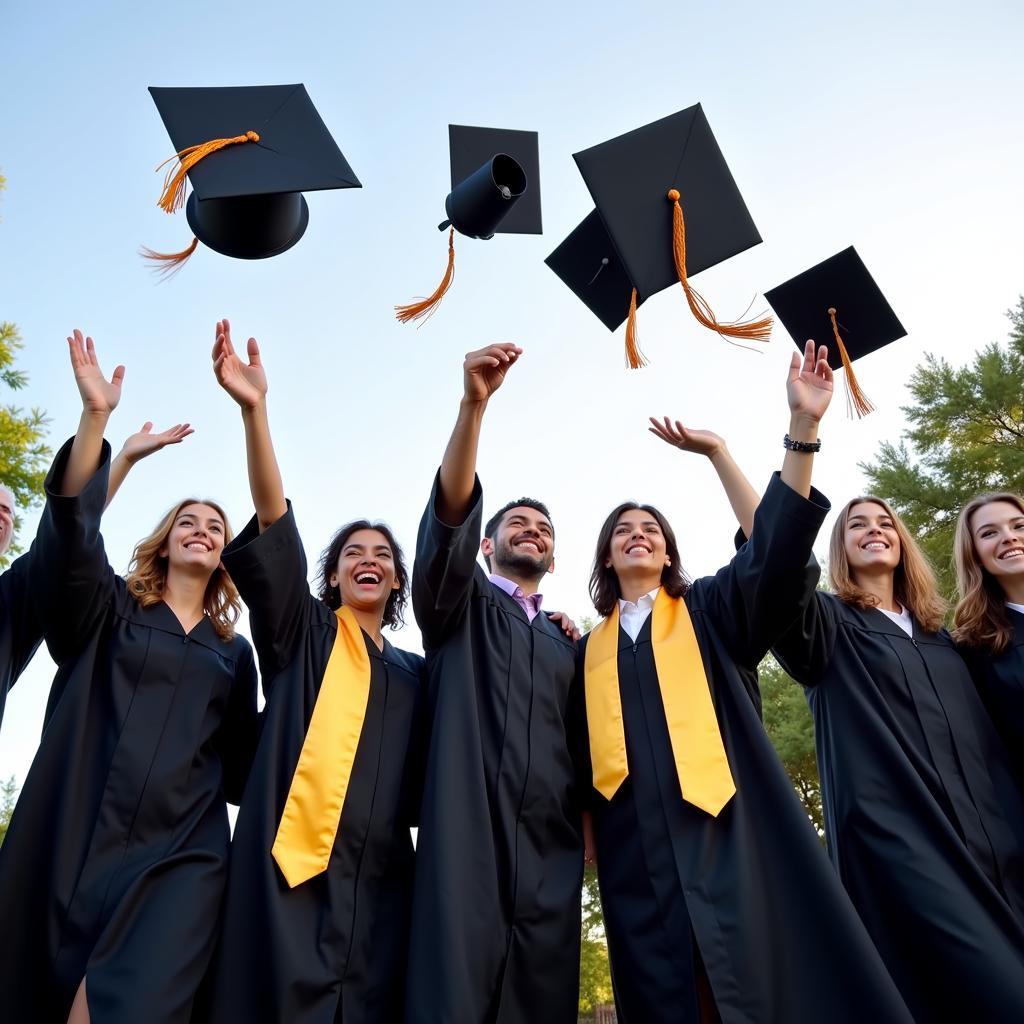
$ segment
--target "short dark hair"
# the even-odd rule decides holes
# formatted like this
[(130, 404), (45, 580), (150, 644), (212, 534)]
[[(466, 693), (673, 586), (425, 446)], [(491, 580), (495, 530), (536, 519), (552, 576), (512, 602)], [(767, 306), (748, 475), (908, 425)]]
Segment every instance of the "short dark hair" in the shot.
[(344, 524), (336, 533), (320, 557), (317, 577), (318, 597), (333, 611), (342, 606), (340, 588), (330, 584), (330, 576), (336, 569), (341, 552), (352, 535), (361, 530), (373, 530), (383, 535), (391, 548), (399, 587), (391, 591), (386, 603), (382, 620), (383, 625), (394, 628), (404, 625), (404, 611), (408, 600), (409, 578), (403, 552), (389, 526), (382, 522), (363, 519)]
[(610, 554), (610, 546), (615, 526), (622, 514), (628, 511), (640, 510), (652, 516), (658, 523), (666, 542), (666, 552), (671, 563), (663, 567), (660, 582), (665, 591), (673, 598), (684, 596), (690, 588), (690, 580), (682, 568), (676, 537), (668, 521), (654, 506), (628, 501), (622, 503), (611, 512), (602, 525), (597, 542), (589, 588), (590, 595), (596, 610), (603, 617), (610, 615), (622, 594), (618, 578), (613, 568), (605, 564)]
[[(514, 508), (521, 507), (526, 507), (538, 512), (545, 516), (551, 524), (552, 536), (554, 535), (554, 527), (548, 507), (541, 501), (528, 497), (522, 497), (507, 503), (491, 516), (485, 525), (483, 536), (489, 539), (493, 538), (505, 515)], [(492, 568), (491, 557), (484, 555), (485, 561), (489, 572)]]

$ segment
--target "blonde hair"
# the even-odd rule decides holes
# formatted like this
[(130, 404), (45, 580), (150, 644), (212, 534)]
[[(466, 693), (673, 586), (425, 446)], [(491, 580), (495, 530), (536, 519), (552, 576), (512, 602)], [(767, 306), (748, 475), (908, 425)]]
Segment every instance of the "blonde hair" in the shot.
[[(201, 504), (212, 508), (223, 518), (225, 531), (225, 546), (233, 537), (226, 515), (220, 505), (213, 501), (189, 498), (180, 502), (165, 515), (152, 533), (137, 544), (133, 552), (126, 576), (128, 590), (144, 609), (162, 601), (168, 568), (168, 557), (159, 553), (183, 509), (190, 505)], [(203, 608), (219, 638), (226, 641), (232, 639), (235, 633), (234, 626), (241, 613), (241, 601), (236, 587), (222, 566), (218, 565), (209, 579), (204, 595)]]
[(1006, 649), (1013, 637), (1013, 629), (1005, 607), (1005, 595), (998, 581), (983, 566), (977, 553), (969, 521), (976, 512), (988, 504), (1002, 501), (1015, 506), (1024, 516), (1024, 498), (1012, 492), (991, 492), (977, 495), (963, 507), (957, 521), (954, 543), (954, 555), (957, 579), (958, 601), (954, 614), (953, 637), (958, 642), (970, 646), (987, 648), (997, 655)]
[(871, 495), (854, 497), (841, 510), (832, 531), (830, 542), (828, 571), (830, 584), (836, 596), (846, 603), (861, 609), (877, 607), (879, 603), (876, 597), (859, 587), (854, 581), (845, 547), (845, 536), (851, 509), (860, 503), (872, 503), (882, 508), (891, 519), (900, 542), (900, 561), (894, 571), (893, 590), (894, 596), (904, 608), (909, 611), (925, 632), (934, 633), (942, 627), (947, 605), (939, 593), (934, 572), (928, 559), (899, 517), (883, 499)]

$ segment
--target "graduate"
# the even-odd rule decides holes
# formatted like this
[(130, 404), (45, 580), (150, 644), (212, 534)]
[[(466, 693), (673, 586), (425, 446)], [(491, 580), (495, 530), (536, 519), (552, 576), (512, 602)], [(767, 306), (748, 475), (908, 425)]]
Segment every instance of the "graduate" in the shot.
[[(457, 420), (420, 525), (412, 587), (413, 602), (427, 657), (432, 724), (419, 831), (406, 1021), (427, 1024), (574, 1024), (577, 1018), (583, 849), (578, 802), (566, 728), (575, 663), (574, 627), (561, 616), (561, 628), (541, 608), (540, 584), (554, 566), (554, 528), (545, 505), (527, 497), (509, 502), (483, 526), (483, 494), (475, 472), (480, 428), (489, 400), (522, 355), (519, 347), (501, 343), (468, 354), (463, 365), (464, 391)], [(490, 573), (476, 563), (482, 551)]]
[[(604, 522), (596, 549), (590, 592), (603, 621), (583, 639), (579, 658), (593, 789), (590, 801), (598, 872), (618, 1015), (623, 1024), (689, 1024), (699, 1022), (910, 1022), (910, 1016), (833, 872), (762, 726), (756, 669), (769, 646), (799, 612), (813, 540), (830, 505), (809, 483), (819, 421), (832, 397), (832, 376), (825, 351), (808, 342), (803, 358), (794, 355), (787, 386), (791, 417), (782, 472), (772, 479), (753, 521), (751, 539), (717, 575), (690, 582), (684, 572), (672, 528), (652, 506), (623, 503)], [(715, 435), (675, 433), (667, 424), (656, 432), (671, 443), (706, 445)]]
[(982, 697), (1013, 758), (1019, 782), (1024, 787), (1024, 497), (1010, 492), (980, 494), (965, 505), (958, 518), (954, 547), (959, 599), (955, 609), (953, 636), (972, 671)]
[(387, 1024), (401, 1020), (413, 878), (413, 848), (409, 826), (415, 824), (422, 765), (420, 751), (423, 658), (392, 647), (382, 630), (401, 626), (409, 582), (402, 552), (387, 526), (363, 520), (341, 527), (322, 556), (317, 597), (309, 592), (305, 555), (274, 453), (267, 414), (267, 380), (256, 341), (249, 339), (247, 364), (235, 353), (226, 319), (217, 324), (213, 366), (220, 385), (241, 407), (255, 516), (224, 554), (224, 561), (248, 608), (267, 703), (259, 749), (236, 825), (220, 946), (212, 973), (209, 1011), (199, 1016), (217, 1024), (324, 1024)]
[[(800, 618), (772, 648), (785, 670), (804, 686), (812, 712), (829, 853), (850, 896), (916, 1020), (1019, 1021), (1024, 1003), (1024, 803), (1014, 783), (1008, 755), (986, 714), (966, 666), (942, 625), (945, 607), (925, 555), (886, 501), (870, 496), (851, 499), (840, 512), (832, 532), (829, 553), (829, 593), (810, 589)], [(745, 536), (756, 504), (734, 484), (729, 495)], [(820, 572), (814, 562), (808, 584), (812, 587)]]
[(256, 729), (256, 671), (250, 646), (232, 628), (240, 609), (237, 593), (219, 562), (230, 528), (219, 506), (192, 498), (179, 502), (134, 552), (126, 579), (116, 575), (107, 560), (98, 526), (108, 491), (110, 452), (102, 433), (120, 397), (123, 367), (108, 382), (100, 371), (92, 344), (76, 333), (70, 341), (72, 364), (84, 407), (78, 433), (58, 454), (45, 482), (46, 504), (33, 548), (32, 596), (48, 648), (58, 667), (45, 712), (43, 736), (0, 851), (0, 916), (12, 937), (0, 962), (5, 1019), (36, 1024), (188, 1024), (196, 990), (212, 952), (227, 865), (229, 834), (226, 800), (239, 801), (251, 759)]
[[(7, 694), (31, 660), (42, 639), (42, 631), (31, 599), (29, 583), (32, 575), (32, 556), (25, 552), (0, 574), (0, 725), (2, 722)], [(126, 439), (121, 450), (111, 463), (106, 504), (111, 501), (133, 465), (169, 444), (179, 443), (194, 432), (189, 424), (178, 424), (160, 433), (152, 433), (152, 422), (146, 422), (139, 431)], [(0, 482), (0, 557), (6, 555), (12, 545), (16, 508), (15, 495), (9, 487)]]

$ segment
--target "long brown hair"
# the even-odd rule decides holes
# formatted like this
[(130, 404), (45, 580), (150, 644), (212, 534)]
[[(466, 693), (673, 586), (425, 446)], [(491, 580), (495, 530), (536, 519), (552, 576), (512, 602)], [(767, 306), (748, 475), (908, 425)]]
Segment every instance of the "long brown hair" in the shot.
[(894, 572), (893, 593), (896, 600), (909, 611), (925, 632), (934, 633), (942, 627), (947, 605), (938, 590), (935, 574), (928, 559), (899, 517), (883, 499), (869, 495), (852, 498), (841, 510), (833, 528), (830, 540), (828, 574), (831, 587), (836, 596), (846, 603), (863, 610), (879, 606), (878, 598), (858, 586), (853, 578), (845, 547), (845, 536), (851, 508), (860, 503), (872, 503), (882, 508), (891, 519), (900, 541), (900, 560)]
[(614, 529), (621, 515), (627, 511), (640, 510), (652, 516), (659, 525), (666, 542), (666, 553), (671, 563), (662, 568), (660, 584), (671, 597), (680, 597), (686, 594), (691, 583), (682, 568), (677, 542), (674, 532), (662, 513), (653, 506), (627, 501), (616, 507), (607, 517), (600, 530), (596, 547), (589, 590), (595, 609), (603, 617), (610, 615), (621, 595), (621, 587), (615, 570), (606, 563), (610, 554), (610, 547)]
[[(184, 508), (194, 504), (206, 505), (214, 509), (224, 521), (225, 545), (232, 539), (232, 533), (227, 517), (220, 505), (207, 499), (188, 498), (180, 502), (165, 515), (152, 533), (137, 544), (133, 552), (126, 576), (127, 589), (145, 609), (162, 601), (168, 568), (168, 557), (160, 555), (160, 550), (167, 541), (174, 524)], [(234, 625), (241, 613), (241, 602), (237, 589), (223, 567), (218, 565), (209, 580), (204, 593), (203, 608), (219, 638), (226, 641), (234, 637)]]
[(983, 566), (977, 554), (970, 524), (971, 517), (983, 507), (994, 502), (1004, 502), (1016, 506), (1024, 516), (1024, 498), (1012, 492), (992, 492), (978, 495), (969, 501), (960, 512), (955, 530), (954, 555), (957, 579), (958, 601), (954, 614), (953, 636), (957, 642), (970, 646), (987, 648), (997, 655), (1006, 649), (1013, 637), (1013, 629), (1005, 607), (1006, 597), (998, 581)]

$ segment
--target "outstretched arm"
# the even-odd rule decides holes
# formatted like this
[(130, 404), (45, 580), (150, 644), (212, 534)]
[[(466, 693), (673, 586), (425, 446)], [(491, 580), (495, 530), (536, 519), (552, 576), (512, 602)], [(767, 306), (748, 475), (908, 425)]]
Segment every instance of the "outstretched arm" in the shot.
[(268, 386), (256, 339), (249, 337), (247, 345), (248, 363), (243, 362), (232, 347), (229, 321), (225, 319), (216, 324), (213, 354), (215, 375), (221, 386), (240, 405), (245, 433), (249, 484), (261, 533), (283, 516), (287, 510), (282, 478), (271, 439), (266, 401)]
[(673, 422), (666, 416), (661, 421), (650, 416), (650, 431), (665, 442), (685, 451), (707, 456), (718, 475), (734, 513), (744, 534), (749, 537), (753, 527), (754, 514), (760, 501), (759, 496), (729, 452), (724, 440), (719, 436), (709, 431), (687, 428), (678, 420)]
[(75, 329), (72, 336), (67, 338), (71, 363), (83, 406), (80, 421), (62, 477), (54, 482), (58, 493), (64, 496), (73, 497), (78, 495), (88, 480), (94, 476), (100, 464), (105, 428), (111, 414), (119, 402), (125, 370), (124, 366), (117, 366), (110, 381), (106, 380), (98, 364), (92, 337), (83, 337), (81, 330)]
[(437, 497), (436, 514), (445, 523), (451, 526), (461, 525), (469, 511), (474, 487), (479, 437), (483, 416), (491, 396), (502, 384), (506, 374), (522, 353), (522, 349), (512, 344), (496, 344), (467, 354), (464, 361), (464, 394), (460, 404), (457, 420), (442, 460)]
[[(791, 411), (789, 436), (793, 442), (815, 443), (818, 438), (818, 425), (831, 400), (833, 389), (833, 374), (827, 360), (827, 349), (824, 345), (817, 349), (813, 340), (807, 340), (802, 359), (798, 352), (792, 356), (787, 385), (787, 397)], [(781, 473), (781, 480), (806, 499), (810, 494), (813, 459), (813, 452), (786, 450)]]
[(147, 421), (140, 430), (126, 439), (120, 451), (111, 462), (105, 508), (109, 506), (133, 466), (138, 462), (168, 445), (180, 443), (184, 438), (195, 432), (189, 423), (178, 424), (160, 433), (152, 433), (153, 422)]

